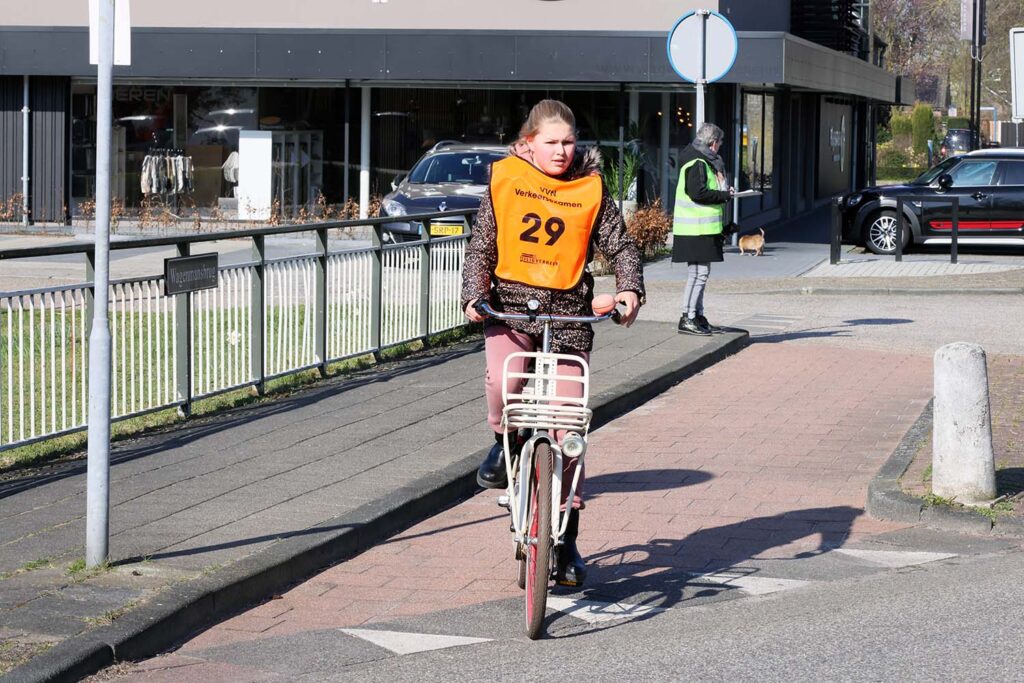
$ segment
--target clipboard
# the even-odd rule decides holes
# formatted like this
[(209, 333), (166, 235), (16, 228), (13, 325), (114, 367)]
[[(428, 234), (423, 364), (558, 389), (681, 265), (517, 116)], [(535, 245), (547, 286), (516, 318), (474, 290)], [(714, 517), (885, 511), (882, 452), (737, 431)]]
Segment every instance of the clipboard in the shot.
[(737, 199), (749, 197), (759, 196), (763, 195), (763, 191), (753, 190), (745, 190), (734, 193), (733, 198)]

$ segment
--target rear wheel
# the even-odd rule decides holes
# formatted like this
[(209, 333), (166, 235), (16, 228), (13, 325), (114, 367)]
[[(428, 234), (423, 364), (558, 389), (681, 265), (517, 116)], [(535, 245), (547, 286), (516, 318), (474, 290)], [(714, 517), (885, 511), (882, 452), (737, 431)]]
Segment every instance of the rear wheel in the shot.
[(527, 566), (527, 558), (524, 557), (517, 562), (517, 584), (520, 589), (525, 589), (526, 584)]
[(529, 534), (531, 540), (528, 544), (525, 566), (526, 606), (527, 636), (531, 639), (538, 639), (542, 632), (546, 609), (546, 602), (550, 572), (551, 530), (552, 495), (551, 491), (552, 465), (550, 445), (543, 441), (538, 443), (535, 452), (534, 480), (531, 484)]
[[(864, 230), (865, 245), (875, 254), (886, 255), (894, 254), (896, 250), (897, 220), (897, 215), (894, 210), (886, 209), (872, 215)], [(904, 221), (903, 249), (905, 252), (910, 242), (911, 230), (908, 221)]]

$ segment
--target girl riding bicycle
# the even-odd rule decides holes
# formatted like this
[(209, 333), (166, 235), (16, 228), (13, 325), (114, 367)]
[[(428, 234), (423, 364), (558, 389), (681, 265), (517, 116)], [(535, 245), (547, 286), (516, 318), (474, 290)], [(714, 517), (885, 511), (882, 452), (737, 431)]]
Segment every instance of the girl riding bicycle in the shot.
[[(622, 323), (629, 327), (635, 319), (645, 294), (639, 249), (626, 230), (616, 202), (600, 179), (600, 155), (596, 146), (577, 156), (574, 114), (563, 102), (548, 99), (535, 104), (521, 129), (519, 139), (509, 147), (509, 157), (492, 164), (490, 185), (484, 194), (467, 250), (463, 274), (462, 303), (466, 317), (477, 323), (485, 319), (473, 306), (479, 301), (488, 301), (496, 311), (527, 313), (527, 301), (538, 300), (541, 312), (562, 315), (591, 315), (594, 279), (585, 269), (595, 246), (613, 266), (616, 278), (616, 301), (623, 305)], [(502, 367), (508, 354), (536, 350), (542, 329), (541, 322), (486, 320), (485, 325), (485, 388), (489, 424), (495, 433), (495, 443), (478, 470), (477, 482), (487, 489), (507, 486), (502, 421)], [(586, 568), (576, 546), (583, 481), (582, 471), (555, 567), (557, 584), (582, 586)], [(589, 357), (593, 339), (592, 327), (585, 323), (565, 323), (552, 330), (551, 352)], [(562, 509), (575, 471), (576, 461), (566, 457), (563, 476)], [(562, 396), (582, 396), (580, 384), (560, 381), (557, 393)], [(579, 366), (565, 363), (558, 372), (579, 372)]]

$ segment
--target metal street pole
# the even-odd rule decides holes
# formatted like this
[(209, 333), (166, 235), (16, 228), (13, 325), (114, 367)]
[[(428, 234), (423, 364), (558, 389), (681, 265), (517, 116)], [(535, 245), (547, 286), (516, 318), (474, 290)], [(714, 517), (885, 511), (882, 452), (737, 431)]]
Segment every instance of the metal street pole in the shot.
[[(625, 131), (625, 122), (626, 104), (625, 99), (624, 84), (619, 84), (618, 112), (618, 152), (619, 156), (618, 171), (618, 203), (620, 214), (622, 211), (625, 192), (623, 187), (624, 183), (624, 153)], [(666, 117), (669, 112), (665, 112)]]
[[(978, 135), (978, 129), (977, 122), (975, 118), (976, 104), (976, 65), (978, 29), (977, 24), (978, 4), (978, 0), (973, 0), (972, 5), (972, 27), (971, 31), (970, 66), (971, 69), (970, 78), (969, 126), (972, 137)], [(969, 148), (973, 149), (973, 139), (968, 142)]]
[(30, 99), (29, 76), (24, 76), (23, 85), (23, 118), (22, 181), (22, 226), (27, 229), (29, 222), (29, 175), (30, 165), (29, 161), (30, 147), (29, 143), (30, 133)]
[(701, 17), (701, 29), (699, 32), (699, 44), (698, 51), (701, 57), (701, 62), (700, 77), (696, 82), (696, 110), (695, 135), (700, 126), (705, 121), (705, 95), (707, 72), (707, 56), (706, 52), (707, 48), (706, 36), (707, 32), (707, 22), (709, 14), (708, 10), (697, 10), (698, 15)]
[(112, 72), (114, 53), (114, 0), (99, 0), (98, 40), (96, 164), (96, 207), (94, 301), (92, 326), (89, 342), (89, 401), (88, 424), (86, 565), (91, 568), (102, 564), (108, 559), (109, 522), (110, 383), (111, 343), (108, 321), (110, 191), (110, 168), (112, 113)]
[[(983, 46), (979, 40), (976, 65), (977, 73), (976, 81), (977, 85), (977, 94), (975, 104), (976, 110), (975, 115), (975, 119), (977, 123), (977, 141), (978, 148), (982, 148), (981, 139), (981, 130), (982, 126), (981, 115), (982, 83), (983, 73), (982, 69), (983, 59)], [(982, 29), (979, 27), (979, 36)]]

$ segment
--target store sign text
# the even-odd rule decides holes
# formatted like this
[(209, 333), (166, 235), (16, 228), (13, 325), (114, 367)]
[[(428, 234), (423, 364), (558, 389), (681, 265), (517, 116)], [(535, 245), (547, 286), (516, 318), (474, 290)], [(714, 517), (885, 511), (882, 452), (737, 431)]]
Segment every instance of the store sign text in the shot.
[(165, 87), (121, 86), (114, 88), (114, 97), (116, 101), (123, 102), (136, 102), (169, 103), (172, 99), (172, 89)]

